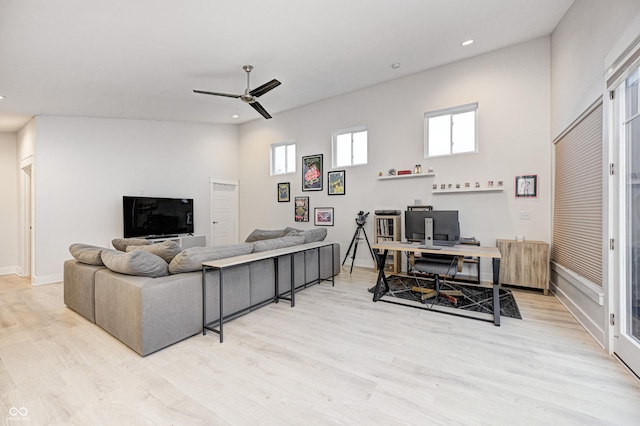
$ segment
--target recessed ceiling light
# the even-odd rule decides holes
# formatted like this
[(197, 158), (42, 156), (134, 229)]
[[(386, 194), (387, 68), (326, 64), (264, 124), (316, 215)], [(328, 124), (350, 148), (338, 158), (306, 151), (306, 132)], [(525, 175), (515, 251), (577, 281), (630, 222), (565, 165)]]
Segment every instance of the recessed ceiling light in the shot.
[(468, 39), (470, 40), (467, 40), (461, 43), (462, 46), (467, 46), (475, 42), (474, 41), (473, 39)]
[(231, 116), (233, 117), (232, 118), (236, 119), (239, 118), (239, 115), (235, 114)]
[(393, 69), (397, 69), (400, 68), (401, 64), (402, 63), (399, 62), (391, 64), (391, 68)]

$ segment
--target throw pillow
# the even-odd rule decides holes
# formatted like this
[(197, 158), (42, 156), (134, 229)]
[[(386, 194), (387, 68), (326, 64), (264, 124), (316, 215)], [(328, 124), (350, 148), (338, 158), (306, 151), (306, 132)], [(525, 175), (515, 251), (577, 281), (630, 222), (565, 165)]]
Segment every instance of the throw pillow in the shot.
[(75, 243), (70, 246), (69, 250), (72, 256), (78, 261), (82, 263), (92, 265), (99, 266), (103, 266), (104, 264), (102, 261), (101, 256), (102, 252), (109, 249), (101, 247), (94, 246), (86, 244)]
[(172, 274), (187, 272), (198, 271), (202, 269), (202, 263), (207, 261), (214, 260), (252, 253), (253, 248), (253, 244), (249, 243), (241, 243), (216, 247), (193, 247), (184, 250), (174, 257), (169, 266), (169, 272)]
[(140, 238), (120, 238), (118, 239), (113, 239), (112, 244), (115, 249), (121, 251), (126, 252), (127, 246), (132, 245), (139, 246), (152, 244), (152, 242), (146, 239)]
[(277, 230), (266, 230), (256, 229), (246, 238), (245, 242), (251, 242), (260, 241), (268, 239), (278, 238), (284, 236), (283, 233), (284, 230), (281, 229)]
[(298, 233), (297, 235), (301, 235), (304, 236), (304, 243), (320, 242), (325, 240), (327, 234), (327, 230), (324, 228), (316, 228), (314, 229), (306, 230)]
[(300, 235), (293, 235), (284, 237), (265, 240), (252, 243), (253, 245), (253, 252), (260, 252), (299, 245), (304, 243), (304, 236)]
[(128, 275), (152, 277), (159, 277), (168, 275), (168, 265), (162, 258), (154, 254), (145, 251), (139, 250), (132, 251), (128, 253), (114, 250), (106, 250), (102, 252), (101, 258), (106, 267), (115, 272)]
[(176, 255), (182, 251), (181, 247), (175, 242), (167, 240), (160, 243), (138, 246), (130, 245), (126, 247), (126, 252), (141, 250), (149, 252), (158, 256), (165, 260), (168, 263), (170, 263)]

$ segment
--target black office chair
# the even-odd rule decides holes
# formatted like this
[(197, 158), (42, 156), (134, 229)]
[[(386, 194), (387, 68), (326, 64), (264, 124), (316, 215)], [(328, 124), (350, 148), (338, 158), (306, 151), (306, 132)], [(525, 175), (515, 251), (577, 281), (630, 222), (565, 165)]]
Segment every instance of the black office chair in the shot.
[(415, 257), (412, 252), (409, 257), (409, 266), (408, 270), (410, 274), (413, 274), (419, 287), (421, 287), (417, 279), (418, 273), (432, 275), (434, 279), (436, 295), (432, 296), (437, 298), (440, 294), (441, 288), (440, 276), (447, 276), (453, 279), (457, 272), (462, 272), (463, 256), (458, 256), (435, 254), (430, 254), (422, 253), (420, 257)]

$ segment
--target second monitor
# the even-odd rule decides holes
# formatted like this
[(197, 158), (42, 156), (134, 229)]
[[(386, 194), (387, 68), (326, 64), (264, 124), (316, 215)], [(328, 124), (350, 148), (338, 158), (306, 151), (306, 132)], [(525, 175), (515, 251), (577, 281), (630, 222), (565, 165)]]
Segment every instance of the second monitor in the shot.
[[(444, 211), (431, 210), (429, 211), (405, 211), (405, 236), (408, 241), (424, 241), (424, 244), (429, 244), (446, 246), (450, 246), (459, 244), (460, 234), (460, 230), (458, 218), (458, 211)], [(425, 241), (429, 236), (431, 230), (425, 230), (425, 223), (432, 222), (432, 242)]]

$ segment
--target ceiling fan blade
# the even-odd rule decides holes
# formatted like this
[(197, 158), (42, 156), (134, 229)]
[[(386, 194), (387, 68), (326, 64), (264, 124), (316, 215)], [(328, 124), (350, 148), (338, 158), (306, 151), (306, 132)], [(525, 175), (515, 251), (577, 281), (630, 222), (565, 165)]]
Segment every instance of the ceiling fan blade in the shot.
[(272, 118), (270, 114), (257, 102), (252, 102), (254, 103), (249, 103), (249, 105), (262, 115), (265, 119), (269, 119)]
[(274, 79), (259, 87), (254, 89), (249, 92), (252, 96), (257, 97), (259, 97), (264, 94), (273, 89), (281, 84), (278, 80)]
[(239, 98), (242, 96), (240, 95), (230, 94), (224, 93), (214, 92), (198, 90), (193, 90), (194, 93), (210, 95), (221, 96), (233, 98)]

